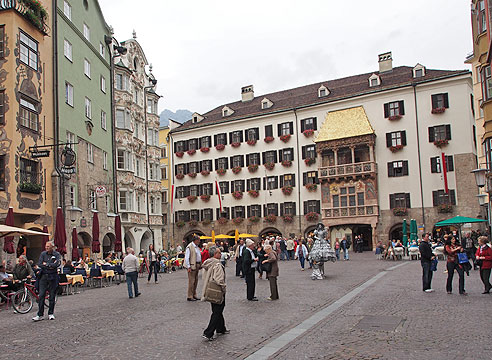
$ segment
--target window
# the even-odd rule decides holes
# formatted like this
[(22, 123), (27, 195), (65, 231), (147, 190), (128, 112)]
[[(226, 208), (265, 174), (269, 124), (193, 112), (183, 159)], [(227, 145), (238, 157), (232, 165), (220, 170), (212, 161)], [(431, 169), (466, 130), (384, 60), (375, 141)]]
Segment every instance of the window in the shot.
[(243, 167), (244, 165), (244, 159), (243, 155), (237, 155), (232, 157), (231, 158), (231, 167)]
[(261, 206), (259, 205), (251, 205), (247, 207), (247, 214), (248, 218), (251, 217), (261, 217)]
[(479, 0), (477, 4), (477, 9), (478, 13), (477, 17), (478, 25), (478, 33), (480, 34), (486, 31), (487, 30), (486, 21), (485, 1), (483, 0)]
[(275, 163), (277, 162), (277, 155), (276, 151), (268, 151), (263, 153), (263, 164), (270, 163), (272, 162)]
[(5, 163), (6, 155), (0, 155), (0, 191), (4, 191), (5, 189)]
[(69, 41), (65, 39), (64, 42), (64, 55), (68, 60), (72, 61), (72, 45)]
[(260, 154), (258, 153), (255, 153), (251, 154), (247, 154), (246, 157), (246, 166), (253, 165), (260, 165)]
[(191, 173), (198, 173), (199, 171), (199, 169), (198, 162), (192, 162), (188, 164), (188, 172)]
[(424, 71), (423, 73), (423, 69), (415, 69), (415, 78), (423, 77)]
[(246, 140), (249, 141), (255, 141), (259, 140), (259, 128), (250, 128), (252, 129), (248, 129), (245, 131), (246, 135)]
[(269, 102), (267, 101), (262, 101), (261, 105), (262, 109), (266, 109), (269, 108)]
[(446, 93), (442, 93), (438, 94), (435, 94), (431, 95), (432, 107), (433, 110), (437, 109), (448, 108), (449, 108), (448, 94)]
[(91, 76), (91, 63), (86, 59), (84, 59), (84, 73), (90, 80)]
[(69, 147), (73, 150), (75, 150), (75, 145), (76, 141), (75, 134), (72, 133), (67, 131), (66, 141), (71, 145), (66, 145)]
[(230, 190), (235, 191), (244, 192), (245, 190), (245, 180), (236, 180), (231, 183), (232, 189)]
[(0, 59), (4, 58), (5, 54), (4, 55), (5, 42), (4, 44), (5, 34), (5, 27), (4, 25), (0, 25)]
[(289, 148), (285, 149), (279, 150), (279, 157), (281, 161), (293, 161), (294, 159), (294, 149), (292, 148)]
[(90, 29), (87, 24), (84, 23), (83, 26), (83, 34), (86, 39), (90, 41)]
[(99, 47), (99, 52), (100, 54), (104, 59), (105, 55), (105, 46), (104, 44), (100, 42)]
[(265, 128), (265, 137), (273, 137), (273, 126), (271, 125), (266, 125)]
[(307, 145), (302, 147), (302, 159), (315, 159), (317, 155), (316, 153), (316, 149), (315, 145)]
[(404, 130), (405, 131), (400, 131), (388, 133), (386, 133), (386, 143), (387, 147), (398, 146), (405, 146), (407, 145), (406, 136), (406, 131)]
[(64, 15), (70, 20), (71, 20), (71, 16), (72, 10), (71, 5), (65, 0), (64, 3)]
[(20, 30), (20, 55), (19, 57), (21, 62), (36, 70), (38, 69), (38, 45), (36, 41), (35, 41), (26, 34)]
[(221, 134), (214, 135), (214, 146), (221, 145), (227, 145), (227, 137), (225, 133), (221, 133)]
[(186, 164), (179, 164), (177, 165), (176, 166), (176, 174), (180, 174), (184, 175), (186, 171), (185, 166), (186, 168)]
[(483, 99), (484, 101), (488, 100), (492, 98), (492, 82), (491, 69), (490, 64), (482, 69), (482, 74), (481, 78), (482, 82), (482, 91)]
[(290, 216), (295, 216), (296, 214), (296, 207), (294, 202), (286, 202), (282, 204), (280, 204), (280, 215), (283, 216), (287, 215)]
[(212, 221), (213, 219), (213, 210), (209, 208), (207, 209), (203, 209), (201, 212), (201, 221), (207, 220)]
[(223, 210), (221, 213), (219, 208), (216, 209), (217, 220), (218, 218), (223, 217), (227, 219), (230, 219), (230, 216), (229, 207), (223, 207), (222, 210)]
[(311, 118), (302, 119), (301, 122), (301, 132), (303, 132), (306, 130), (317, 130), (317, 118), (315, 117), (313, 117)]
[(181, 186), (178, 186), (176, 189), (176, 198), (184, 198), (186, 196), (185, 193), (185, 187)]
[(243, 132), (239, 130), (240, 131), (234, 131), (229, 134), (230, 138), (230, 143), (239, 143), (243, 141)]
[(211, 146), (211, 137), (209, 136), (205, 136), (201, 138), (200, 139), (200, 148), (210, 148)]
[(140, 213), (142, 212), (144, 208), (143, 199), (143, 195), (139, 193), (136, 196), (136, 212)]
[(390, 203), (390, 209), (401, 208), (411, 208), (410, 199), (410, 193), (394, 193), (396, 194), (391, 194), (389, 195)]
[(134, 103), (139, 104), (140, 97), (139, 94), (140, 93), (139, 89), (135, 86), (134, 85), (133, 99)]
[(307, 200), (309, 201), (304, 201), (304, 215), (311, 212), (320, 213), (320, 201), (316, 200)]
[(90, 190), (89, 199), (89, 208), (92, 210), (97, 210), (97, 196), (95, 191), (94, 190)]
[(89, 119), (93, 118), (92, 117), (92, 111), (91, 100), (89, 98), (85, 97), (85, 116)]
[(73, 107), (73, 87), (70, 83), (66, 82), (65, 85), (65, 99), (67, 104)]
[(105, 151), (103, 151), (103, 169), (106, 170), (108, 169), (108, 153)]
[(0, 125), (4, 125), (5, 123), (5, 90), (0, 90)]
[(293, 123), (291, 122), (288, 122), (284, 123), (278, 124), (278, 136), (291, 135), (293, 134)]
[(264, 212), (264, 216), (273, 215), (278, 216), (278, 204), (274, 203), (269, 203), (265, 205), (264, 204), (265, 209)]
[(105, 77), (101, 75), (100, 79), (101, 91), (104, 93), (106, 93), (106, 81)]
[(429, 127), (429, 142), (439, 141), (444, 140), (451, 140), (451, 130), (450, 125), (438, 125), (440, 126)]
[(227, 170), (228, 168), (228, 159), (226, 158), (218, 158), (220, 159), (216, 159), (216, 170), (219, 169), (223, 169)]
[(260, 178), (253, 178), (251, 179), (247, 179), (247, 191), (251, 190), (255, 190), (257, 191), (261, 190), (261, 185)]
[(235, 218), (244, 218), (245, 216), (245, 207), (243, 206), (236, 206), (231, 209), (232, 211), (232, 217)]
[(115, 86), (117, 90), (126, 91), (129, 89), (129, 79), (127, 75), (125, 74), (116, 74), (115, 81)]
[(119, 206), (120, 210), (125, 211), (133, 211), (133, 191), (125, 190), (121, 190), (123, 191), (119, 191)]
[(388, 162), (388, 177), (399, 177), (408, 175), (408, 161), (391, 161), (393, 162)]
[(229, 182), (225, 181), (221, 181), (223, 182), (219, 182), (219, 186), (221, 195), (224, 194), (228, 194), (229, 192)]
[(432, 192), (433, 200), (433, 206), (437, 206), (447, 204), (456, 205), (456, 203), (455, 190), (451, 189), (447, 189), (450, 191), (447, 193), (443, 190), (437, 190)]
[(117, 166), (118, 170), (132, 171), (133, 169), (133, 158), (132, 154), (128, 151), (123, 149), (118, 149), (117, 152)]
[(161, 170), (161, 178), (165, 180), (167, 180), (167, 169), (166, 167), (162, 167)]
[(188, 150), (197, 150), (198, 148), (198, 139), (192, 139), (188, 140)]
[(312, 172), (307, 172), (303, 174), (303, 184), (304, 186), (308, 184), (317, 184), (319, 183), (317, 171), (310, 171)]
[(213, 170), (212, 167), (212, 160), (203, 160), (201, 163), (201, 170), (204, 171), (209, 171), (209, 172)]
[(87, 161), (90, 163), (94, 163), (94, 156), (93, 158), (94, 146), (92, 144), (88, 143), (87, 144)]
[(273, 190), (278, 188), (278, 177), (276, 176), (268, 176), (270, 177), (266, 177), (266, 190)]
[(164, 145), (161, 149), (161, 158), (167, 158), (167, 147)]
[(37, 104), (31, 101), (21, 97), (20, 102), (20, 113), (19, 111), (20, 119), (20, 125), (24, 127), (28, 128), (34, 131), (38, 131), (38, 115)]
[(398, 116), (403, 116), (404, 114), (404, 101), (395, 101), (393, 102), (385, 103), (384, 106), (384, 117), (387, 118)]
[(320, 87), (318, 96), (321, 97), (327, 96), (327, 89), (321, 88)]
[(39, 182), (38, 163), (35, 161), (21, 158), (20, 161), (20, 183), (39, 184)]
[[(431, 173), (440, 173), (442, 172), (441, 165), (441, 157), (437, 156), (439, 157), (433, 157), (430, 159), (431, 163)], [(447, 172), (455, 171), (454, 170), (454, 165), (453, 156), (451, 155), (449, 156), (445, 156), (446, 162), (446, 168)]]
[(295, 178), (294, 174), (286, 174), (280, 177), (280, 186), (282, 187), (286, 186), (290, 186), (294, 187), (295, 185)]
[(101, 110), (101, 127), (103, 130), (107, 130), (107, 121), (106, 112), (105, 112)]
[(116, 112), (116, 127), (123, 129), (132, 130), (131, 121), (130, 111), (125, 109), (117, 109)]
[(159, 179), (160, 172), (159, 169), (159, 165), (155, 163), (150, 163), (149, 166), (149, 180), (153, 180), (158, 181)]
[(373, 74), (369, 80), (369, 86), (371, 87), (375, 87), (380, 85), (380, 79), (377, 75)]

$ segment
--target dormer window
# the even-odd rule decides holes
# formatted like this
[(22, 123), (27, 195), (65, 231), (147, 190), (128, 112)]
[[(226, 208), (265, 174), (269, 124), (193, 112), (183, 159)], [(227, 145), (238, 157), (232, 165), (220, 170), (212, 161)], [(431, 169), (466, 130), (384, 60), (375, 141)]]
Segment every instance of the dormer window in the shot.
[(198, 121), (198, 117), (196, 116), (194, 116), (192, 121), (193, 123), (197, 123)]
[(324, 97), (329, 95), (330, 93), (330, 92), (324, 85), (322, 86), (318, 89), (318, 97)]
[(235, 112), (232, 109), (227, 106), (224, 106), (222, 110), (222, 117), (226, 117), (231, 115)]
[(425, 68), (423, 65), (419, 64), (417, 64), (413, 69), (413, 78), (417, 78), (424, 77), (425, 75)]
[(375, 87), (380, 85), (381, 84), (379, 75), (374, 74), (373, 73), (369, 79), (369, 86), (371, 87)]
[(192, 114), (192, 123), (194, 124), (199, 122), (205, 118), (199, 114), (195, 112), (195, 113)]
[(272, 103), (269, 99), (265, 98), (264, 98), (261, 103), (261, 108), (263, 109), (267, 109), (273, 106), (273, 101)]

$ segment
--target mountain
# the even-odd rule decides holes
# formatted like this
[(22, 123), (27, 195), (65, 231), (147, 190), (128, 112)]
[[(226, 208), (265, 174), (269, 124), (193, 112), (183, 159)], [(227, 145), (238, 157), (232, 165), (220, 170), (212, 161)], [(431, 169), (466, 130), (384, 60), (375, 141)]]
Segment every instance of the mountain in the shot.
[(190, 111), (181, 109), (174, 112), (168, 109), (164, 109), (160, 114), (160, 126), (168, 126), (169, 122), (169, 118), (180, 123), (183, 123), (188, 120), (191, 119), (193, 113)]

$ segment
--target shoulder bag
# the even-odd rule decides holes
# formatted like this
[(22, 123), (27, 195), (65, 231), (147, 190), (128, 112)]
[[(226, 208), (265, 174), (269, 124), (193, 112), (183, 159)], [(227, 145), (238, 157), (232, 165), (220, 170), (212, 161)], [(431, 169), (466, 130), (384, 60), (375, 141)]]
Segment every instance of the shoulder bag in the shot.
[(461, 253), (457, 253), (458, 263), (460, 264), (469, 263), (469, 260), (467, 254), (463, 252), (459, 252)]
[(212, 280), (210, 280), (205, 291), (204, 296), (204, 300), (210, 302), (214, 304), (222, 304), (224, 298), (223, 294), (222, 287)]

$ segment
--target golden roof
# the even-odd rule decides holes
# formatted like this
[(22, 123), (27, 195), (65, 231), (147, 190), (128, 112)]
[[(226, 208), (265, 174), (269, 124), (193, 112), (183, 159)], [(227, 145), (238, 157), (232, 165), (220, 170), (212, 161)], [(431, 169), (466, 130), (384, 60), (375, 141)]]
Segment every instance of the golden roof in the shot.
[(329, 112), (327, 114), (324, 122), (319, 132), (315, 142), (320, 142), (353, 137), (371, 134), (374, 134), (374, 130), (371, 125), (363, 107), (361, 106)]

